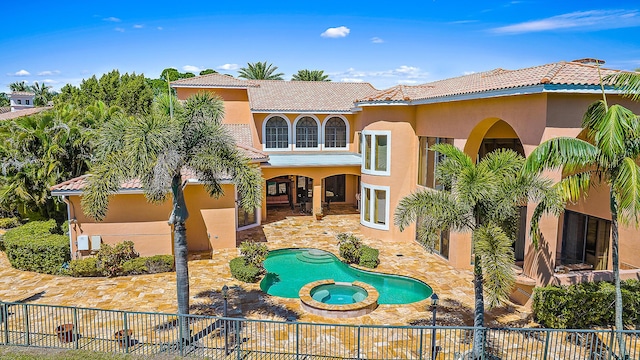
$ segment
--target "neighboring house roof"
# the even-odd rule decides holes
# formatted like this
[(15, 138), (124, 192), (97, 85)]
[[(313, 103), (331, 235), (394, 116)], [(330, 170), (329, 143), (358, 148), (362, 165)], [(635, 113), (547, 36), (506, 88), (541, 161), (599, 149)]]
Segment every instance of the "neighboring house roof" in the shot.
[(621, 71), (601, 68), (599, 75), (597, 66), (576, 61), (572, 62), (563, 61), (555, 63), (515, 70), (496, 69), (489, 71), (451, 78), (415, 86), (400, 85), (359, 98), (357, 102), (365, 103), (370, 102), (404, 102), (428, 99), (433, 99), (472, 94), (477, 94), (503, 90), (536, 87), (541, 89), (548, 88), (596, 87), (600, 85), (600, 73), (602, 77), (620, 72)]
[(224, 88), (246, 88), (256, 86), (258, 86), (251, 81), (235, 78), (233, 76), (216, 73), (211, 74), (182, 79), (171, 82), (171, 87), (201, 87), (205, 88), (209, 87)]
[(6, 113), (11, 111), (11, 107), (7, 106), (8, 107), (0, 107), (0, 114)]
[(354, 101), (376, 90), (370, 83), (329, 82), (321, 81), (291, 81), (261, 80), (256, 82), (259, 86), (248, 89), (251, 111), (256, 112), (290, 112), (343, 113), (350, 112), (354, 106)]
[(349, 113), (353, 107), (353, 101), (377, 90), (370, 83), (329, 82), (325, 81), (296, 81), (274, 80), (243, 80), (220, 74), (210, 74), (191, 78), (178, 80), (171, 83), (171, 87), (212, 88), (243, 88), (248, 90), (250, 109), (255, 112), (301, 112), (332, 113)]
[(19, 96), (35, 96), (35, 93), (31, 92), (21, 91), (14, 91), (8, 95), (12, 96), (16, 95)]
[(33, 107), (35, 108), (31, 108), (20, 110), (14, 111), (12, 112), (0, 113), (0, 121), (13, 119), (25, 116), (33, 115), (42, 111), (51, 109), (51, 107)]

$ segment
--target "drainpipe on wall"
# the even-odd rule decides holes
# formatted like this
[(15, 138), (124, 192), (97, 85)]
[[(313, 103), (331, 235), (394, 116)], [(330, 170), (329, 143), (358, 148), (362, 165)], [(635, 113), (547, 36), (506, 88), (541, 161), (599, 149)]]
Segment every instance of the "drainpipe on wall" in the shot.
[(61, 197), (63, 201), (67, 206), (68, 231), (69, 240), (70, 252), (72, 259), (76, 259), (78, 257), (74, 256), (73, 249), (73, 243), (71, 227), (72, 227), (71, 209), (71, 205), (69, 200), (68, 199), (65, 195), (62, 195)]

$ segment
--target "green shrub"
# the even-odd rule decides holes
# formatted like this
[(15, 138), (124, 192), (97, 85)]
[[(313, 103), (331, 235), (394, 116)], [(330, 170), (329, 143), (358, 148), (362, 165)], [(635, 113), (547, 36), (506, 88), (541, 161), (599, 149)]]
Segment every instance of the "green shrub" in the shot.
[(0, 218), (0, 229), (9, 229), (17, 227), (21, 225), (21, 223), (19, 219), (15, 217), (11, 217), (9, 218)]
[(252, 264), (247, 262), (245, 256), (241, 256), (231, 260), (229, 264), (231, 272), (234, 278), (244, 282), (254, 283), (259, 280), (260, 276), (263, 272), (263, 269), (259, 268)]
[(90, 257), (88, 258), (72, 260), (69, 265), (69, 275), (75, 277), (95, 277), (102, 276), (102, 270), (98, 266), (98, 262), (96, 257)]
[[(547, 327), (554, 328), (586, 328), (594, 326), (608, 326), (614, 323), (615, 310), (614, 305), (615, 289), (612, 283), (602, 281), (600, 282), (583, 283), (567, 286), (552, 286), (542, 287), (534, 289), (533, 310), (536, 321)], [(621, 289), (624, 307), (623, 312), (623, 321), (627, 324), (640, 325), (640, 282), (636, 280), (628, 280), (621, 283)]]
[(240, 248), (241, 253), (244, 257), (247, 264), (250, 264), (260, 269), (264, 268), (263, 267), (263, 263), (267, 256), (269, 251), (266, 245), (262, 243), (250, 242), (244, 241), (246, 242), (241, 243)]
[(379, 250), (370, 247), (366, 245), (362, 245), (360, 249), (360, 254), (359, 265), (364, 267), (371, 268), (376, 268), (379, 264)]
[(114, 246), (110, 246), (107, 244), (102, 244), (97, 256), (98, 261), (98, 265), (102, 270), (104, 275), (110, 277), (119, 275), (122, 271), (122, 267), (125, 262), (139, 257), (139, 254), (135, 250), (133, 241), (125, 241)]
[(7, 256), (12, 266), (18, 269), (50, 274), (56, 274), (60, 272), (62, 265), (70, 260), (69, 238), (63, 235), (57, 234), (60, 232), (54, 219), (48, 221), (34, 221), (8, 231), (4, 236), (4, 243)]
[(171, 255), (157, 255), (150, 257), (141, 257), (129, 260), (122, 264), (122, 275), (149, 274), (165, 272), (170, 272), (174, 270), (174, 257)]
[(362, 244), (361, 240), (357, 237), (351, 234), (345, 233), (341, 233), (336, 236), (338, 240), (339, 252), (340, 256), (348, 263), (359, 263), (361, 253), (360, 248)]

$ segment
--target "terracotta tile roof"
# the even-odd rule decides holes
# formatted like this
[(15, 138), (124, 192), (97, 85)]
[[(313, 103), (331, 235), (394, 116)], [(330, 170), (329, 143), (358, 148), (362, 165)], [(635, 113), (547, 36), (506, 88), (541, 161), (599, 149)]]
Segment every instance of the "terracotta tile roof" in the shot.
[(11, 95), (28, 96), (35, 96), (35, 93), (26, 91), (14, 91), (8, 95), (12, 96)]
[(30, 108), (16, 111), (12, 112), (11, 111), (3, 113), (0, 113), (0, 121), (4, 120), (8, 120), (18, 118), (24, 116), (34, 115), (34, 114), (47, 110), (52, 109), (52, 107), (33, 107), (35, 108)]
[(370, 83), (329, 82), (315, 81), (272, 81), (262, 80), (257, 82), (258, 87), (248, 88), (251, 110), (257, 112), (302, 111), (325, 112), (350, 112), (354, 106), (353, 101), (377, 90)]
[(8, 105), (7, 107), (0, 107), (0, 114), (6, 113), (11, 111), (11, 109)]
[[(398, 85), (390, 89), (373, 93), (357, 99), (362, 102), (395, 101), (399, 102), (443, 97), (525, 87), (539, 85), (563, 85), (570, 86), (575, 85), (598, 86), (599, 82), (598, 68), (594, 65), (577, 62), (567, 62), (563, 61), (544, 65), (521, 69), (513, 70), (497, 69), (433, 82), (417, 86)], [(601, 68), (602, 77), (620, 71), (616, 70)]]
[(171, 82), (171, 87), (207, 87), (230, 88), (245, 88), (257, 86), (254, 82), (247, 80), (239, 79), (232, 76), (216, 73), (205, 75), (184, 79), (182, 79)]

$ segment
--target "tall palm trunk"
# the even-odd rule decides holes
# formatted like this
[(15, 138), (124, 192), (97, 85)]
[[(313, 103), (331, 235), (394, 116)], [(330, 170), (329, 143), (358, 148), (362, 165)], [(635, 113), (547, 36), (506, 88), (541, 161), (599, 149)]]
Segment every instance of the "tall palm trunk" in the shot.
[[(173, 210), (169, 221), (174, 227), (174, 249), (176, 276), (178, 311), (180, 315), (189, 315), (189, 286), (188, 263), (188, 251), (185, 222), (189, 216), (184, 199), (183, 186), (181, 183), (181, 176), (179, 173), (172, 178)], [(185, 318), (180, 318), (180, 326), (183, 340), (190, 338), (188, 322)]]
[[(613, 187), (610, 188), (610, 205), (612, 217), (612, 257), (613, 273), (615, 289), (615, 326), (617, 331), (620, 331), (624, 330), (623, 319), (623, 308), (621, 290), (621, 285), (619, 267), (619, 253), (617, 203)], [(623, 334), (620, 332), (618, 338), (618, 342), (620, 350), (620, 358), (626, 359), (626, 348)]]
[(473, 359), (481, 359), (484, 353), (484, 309), (483, 286), (483, 277), (482, 268), (480, 264), (480, 257), (475, 254), (474, 261), (474, 284), (475, 302), (474, 323), (473, 352)]

